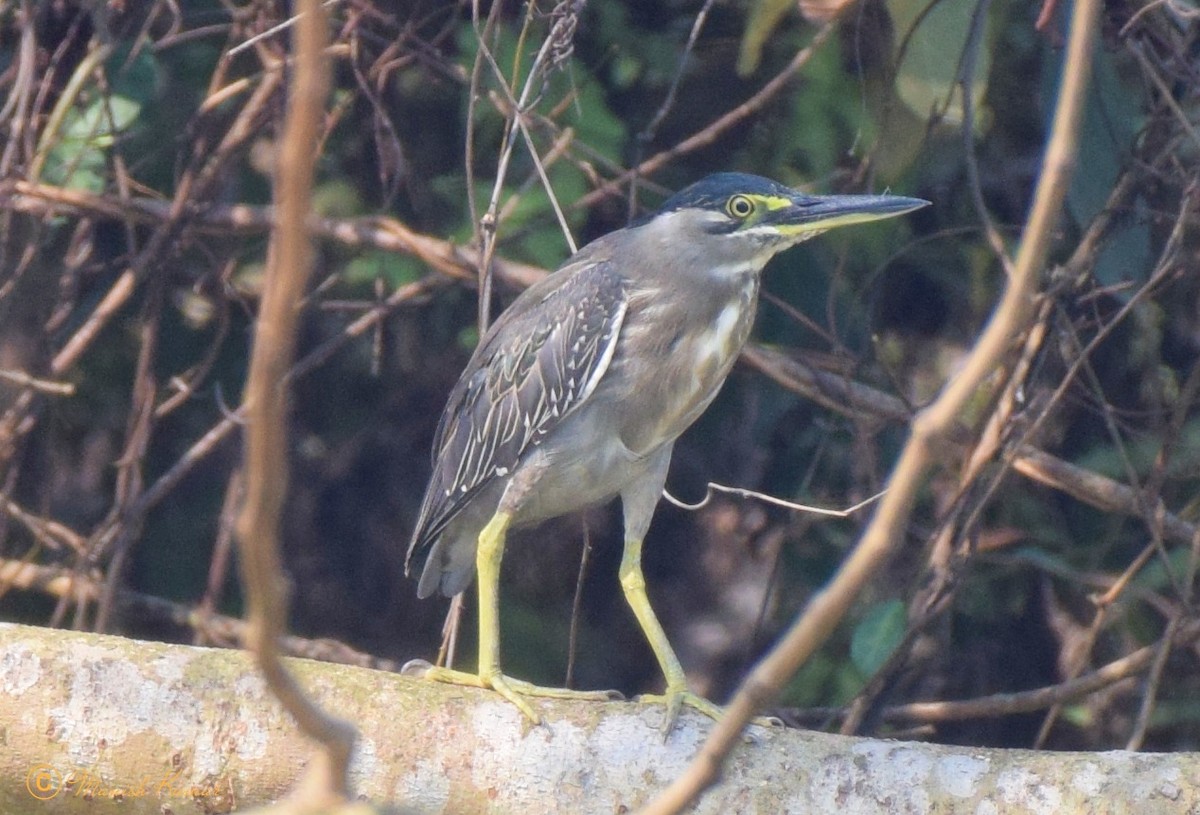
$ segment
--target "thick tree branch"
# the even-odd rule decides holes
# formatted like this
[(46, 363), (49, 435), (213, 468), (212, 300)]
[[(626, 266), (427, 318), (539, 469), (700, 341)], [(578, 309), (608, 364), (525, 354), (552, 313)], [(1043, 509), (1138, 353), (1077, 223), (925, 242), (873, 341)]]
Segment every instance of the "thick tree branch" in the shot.
[[(97, 813), (117, 796), (121, 815), (229, 811), (266, 803), (283, 795), (301, 775), (312, 750), (242, 652), (133, 641), (124, 638), (0, 624), (0, 720), (5, 723), (5, 749), (0, 755), (0, 812)], [(419, 813), (608, 814), (634, 810), (681, 772), (712, 723), (688, 712), (665, 744), (659, 734), (661, 707), (621, 703), (540, 702), (549, 724), (531, 728), (516, 710), (491, 694), (364, 669), (289, 659), (286, 664), (322, 704), (356, 719), (362, 732), (349, 774), (356, 792), (372, 801), (393, 800)], [(879, 814), (900, 812), (979, 813), (1094, 812), (1180, 815), (1200, 809), (1200, 765), (1188, 754), (1062, 753), (951, 747), (756, 727), (726, 768), (725, 782), (697, 805), (699, 815), (751, 812)]]

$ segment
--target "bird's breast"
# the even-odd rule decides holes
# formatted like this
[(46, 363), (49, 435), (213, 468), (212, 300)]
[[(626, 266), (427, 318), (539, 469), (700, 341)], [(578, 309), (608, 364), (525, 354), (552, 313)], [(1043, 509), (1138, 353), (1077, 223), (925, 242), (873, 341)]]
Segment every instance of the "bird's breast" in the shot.
[(622, 438), (630, 449), (640, 454), (649, 454), (663, 444), (674, 440), (696, 420), (719, 391), (749, 335), (755, 317), (758, 289), (758, 275), (746, 275), (745, 279), (703, 298), (684, 297), (674, 304), (655, 297), (654, 305), (636, 313), (632, 302), (627, 323), (628, 361), (640, 360), (638, 373), (627, 378), (636, 385), (627, 392), (629, 421), (623, 422)]
[[(738, 354), (748, 335), (749, 326), (753, 319), (753, 306), (739, 299), (725, 304), (710, 325), (699, 334), (687, 350), (692, 359), (692, 391), (703, 391), (710, 387), (714, 376), (723, 369), (727, 372), (730, 363)], [(689, 354), (685, 353), (680, 361), (684, 361)]]

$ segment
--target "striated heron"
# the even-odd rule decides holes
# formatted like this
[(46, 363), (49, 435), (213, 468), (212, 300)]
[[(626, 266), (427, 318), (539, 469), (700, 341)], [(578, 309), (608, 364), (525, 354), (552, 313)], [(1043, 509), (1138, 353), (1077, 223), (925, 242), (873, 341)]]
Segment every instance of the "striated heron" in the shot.
[(432, 472), (407, 556), (405, 573), (420, 570), (418, 596), (458, 594), (478, 575), (479, 655), (475, 674), (428, 666), (423, 675), (439, 681), (495, 689), (535, 722), (541, 721), (526, 696), (612, 699), (611, 694), (541, 687), (503, 675), (500, 668), (497, 583), (507, 530), (622, 498), (625, 544), (618, 577), (627, 600), (653, 650), (666, 681), (664, 695), (644, 698), (666, 702), (665, 732), (671, 728), (683, 703), (716, 718), (721, 708), (688, 690), (684, 672), (647, 598), (641, 563), (642, 543), (664, 486), (674, 443), (714, 399), (749, 335), (756, 310), (761, 269), (776, 253), (832, 228), (896, 216), (927, 205), (925, 200), (887, 195), (811, 196), (758, 176), (723, 172), (701, 180), (670, 198), (655, 215), (591, 242), (551, 275), (524, 291), (484, 335), (451, 394), (435, 435)]

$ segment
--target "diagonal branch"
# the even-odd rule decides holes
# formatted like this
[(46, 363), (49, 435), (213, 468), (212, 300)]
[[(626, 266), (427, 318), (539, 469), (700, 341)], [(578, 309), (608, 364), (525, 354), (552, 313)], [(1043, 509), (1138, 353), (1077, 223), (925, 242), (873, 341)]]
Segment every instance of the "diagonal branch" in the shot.
[(1034, 296), (1074, 165), (1100, 7), (1098, 0), (1079, 0), (1075, 3), (1061, 89), (1043, 168), (1036, 189), (1032, 209), (1005, 293), (994, 315), (957, 376), (948, 383), (937, 400), (914, 418), (911, 436), (898, 461), (877, 514), (854, 551), (833, 578), (829, 586), (814, 597), (777, 646), (753, 670), (687, 770), (643, 811), (649, 815), (680, 812), (717, 780), (721, 768), (753, 715), (775, 697), (803, 662), (828, 638), (855, 598), (901, 540), (916, 495), (934, 461), (936, 446), (956, 428), (962, 409), (999, 364), (1020, 332), (1027, 328), (1034, 307)]

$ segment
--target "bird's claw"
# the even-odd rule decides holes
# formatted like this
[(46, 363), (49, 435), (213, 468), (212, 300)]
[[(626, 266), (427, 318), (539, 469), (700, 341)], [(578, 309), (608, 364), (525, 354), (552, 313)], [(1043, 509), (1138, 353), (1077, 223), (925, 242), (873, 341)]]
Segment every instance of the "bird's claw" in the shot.
[(415, 677), (421, 678), (425, 676), (427, 671), (434, 668), (433, 664), (423, 659), (411, 659), (400, 668), (400, 674), (404, 676)]
[(666, 714), (661, 729), (664, 740), (673, 729), (678, 719), (679, 714), (684, 705), (695, 709), (714, 720), (720, 719), (723, 714), (723, 709), (710, 701), (684, 688), (668, 688), (664, 694), (650, 694), (637, 697), (636, 701), (640, 703), (657, 703), (666, 705)]
[[(661, 730), (664, 740), (675, 727), (681, 709), (685, 705), (702, 713), (715, 721), (720, 719), (726, 713), (723, 708), (684, 688), (673, 689), (669, 687), (665, 693), (637, 696), (636, 701), (640, 703), (658, 703), (666, 705), (666, 714)], [(781, 727), (785, 724), (781, 719), (769, 716), (760, 716), (751, 720), (752, 724), (767, 727)]]
[(529, 697), (593, 701), (617, 701), (625, 698), (616, 690), (586, 691), (540, 686), (504, 675), (498, 670), (491, 670), (481, 674), (436, 667), (424, 660), (413, 660), (402, 666), (401, 673), (449, 684), (493, 690), (515, 706), (533, 725), (542, 724), (542, 718), (528, 701)]

